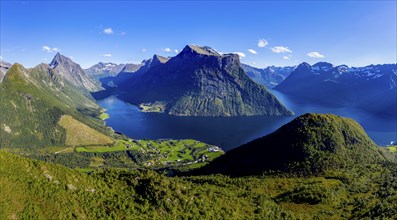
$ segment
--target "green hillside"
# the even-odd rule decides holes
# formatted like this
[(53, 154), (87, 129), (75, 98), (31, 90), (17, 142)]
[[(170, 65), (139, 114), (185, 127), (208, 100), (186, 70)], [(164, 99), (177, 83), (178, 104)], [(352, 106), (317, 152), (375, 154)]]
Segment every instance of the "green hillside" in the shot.
[(38, 159), (65, 165), (69, 167), (90, 170), (102, 167), (110, 167), (134, 169), (141, 166), (147, 166), (154, 169), (174, 167), (186, 169), (203, 166), (217, 157), (223, 154), (223, 150), (215, 153), (207, 150), (213, 147), (200, 142), (189, 140), (149, 141), (137, 142), (114, 132), (104, 124), (100, 117), (103, 112), (90, 96), (87, 96), (46, 64), (41, 64), (31, 69), (27, 69), (16, 63), (9, 70), (0, 86), (0, 93), (2, 114), (0, 114), (0, 147), (8, 151)]
[(80, 122), (72, 117), (68, 115), (63, 115), (60, 119), (58, 124), (66, 130), (66, 140), (65, 144), (69, 146), (90, 145), (103, 145), (112, 144), (114, 141), (109, 137), (99, 132)]
[(1, 147), (14, 148), (23, 148), (27, 150), (31, 150), (35, 148), (42, 148), (46, 146), (62, 146), (66, 144), (67, 134), (66, 130), (58, 123), (62, 115), (69, 115), (77, 120), (82, 121), (88, 126), (104, 134), (110, 134), (110, 129), (106, 128), (101, 120), (96, 117), (100, 114), (100, 108), (93, 99), (84, 95), (75, 87), (59, 75), (46, 64), (41, 64), (29, 70), (18, 64), (14, 64), (9, 70), (5, 76), (3, 81), (0, 85), (1, 112), (0, 117), (0, 139)]
[(392, 219), (397, 217), (397, 206), (395, 202), (397, 198), (397, 168), (395, 164), (374, 164), (364, 169), (353, 169), (347, 172), (335, 170), (322, 175), (304, 178), (272, 175), (232, 178), (222, 175), (186, 177), (167, 177), (151, 171), (136, 171), (106, 170), (88, 175), (59, 165), (31, 160), (5, 152), (0, 151), (0, 219), (96, 219), (100, 218), (123, 219), (177, 219), (181, 218), (198, 219), (360, 219), (388, 218)]
[(328, 170), (341, 169), (348, 169), (354, 167), (362, 167), (368, 164), (377, 163), (386, 160), (385, 151), (376, 145), (367, 135), (361, 126), (352, 119), (344, 118), (330, 114), (305, 114), (295, 119), (289, 123), (283, 126), (273, 133), (248, 143), (230, 151), (225, 155), (219, 158), (201, 171), (204, 173), (221, 173), (235, 176), (256, 175), (271, 171), (291, 173), (292, 172), (301, 175), (321, 174)]

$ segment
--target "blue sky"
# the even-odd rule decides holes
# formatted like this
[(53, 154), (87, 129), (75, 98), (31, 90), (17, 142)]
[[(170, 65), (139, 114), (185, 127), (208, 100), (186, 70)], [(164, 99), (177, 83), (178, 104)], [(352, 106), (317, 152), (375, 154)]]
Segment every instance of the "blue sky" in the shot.
[(315, 63), (321, 61), (354, 66), (382, 63), (395, 63), (397, 58), (396, 51), (396, 1), (229, 1), (95, 1), (29, 1), (21, 2), (0, 0), (0, 55), (3, 60), (10, 62), (18, 62), (28, 67), (32, 67), (42, 62), (49, 63), (57, 51), (72, 58), (86, 68), (100, 61), (122, 63), (139, 63), (155, 54), (166, 56), (173, 56), (187, 44), (205, 45), (210, 46), (220, 52), (239, 52), (243, 63), (258, 67), (273, 65), (279, 66), (296, 65), (302, 62)]

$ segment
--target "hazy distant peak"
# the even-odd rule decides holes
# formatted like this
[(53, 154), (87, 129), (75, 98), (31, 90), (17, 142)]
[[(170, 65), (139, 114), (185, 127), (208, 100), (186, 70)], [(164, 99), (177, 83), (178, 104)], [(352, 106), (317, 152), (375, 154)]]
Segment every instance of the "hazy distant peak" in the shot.
[(297, 68), (295, 69), (298, 70), (304, 70), (311, 69), (311, 68), (310, 64), (309, 64), (305, 62), (304, 62), (300, 64), (299, 64)]
[(315, 63), (312, 67), (317, 67), (321, 69), (326, 71), (331, 69), (335, 66), (333, 64), (326, 62), (319, 62)]
[(326, 62), (318, 62), (313, 65), (314, 66), (322, 66), (333, 67), (333, 64)]
[(2, 60), (0, 60), (0, 81), (1, 83), (6, 73), (10, 68), (13, 65), (9, 63)]
[(3, 60), (0, 60), (0, 67), (8, 67), (8, 68), (12, 66), (12, 64), (7, 62)]

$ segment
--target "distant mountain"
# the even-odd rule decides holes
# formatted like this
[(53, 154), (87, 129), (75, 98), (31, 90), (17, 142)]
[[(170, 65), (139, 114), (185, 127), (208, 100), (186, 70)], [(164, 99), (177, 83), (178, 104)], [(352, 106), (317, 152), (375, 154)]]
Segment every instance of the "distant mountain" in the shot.
[(101, 87), (98, 82), (97, 82), (91, 78), (88, 74), (84, 72), (80, 65), (74, 62), (69, 58), (64, 56), (59, 53), (57, 53), (50, 64), (50, 67), (57, 71), (61, 76), (67, 80), (72, 84), (77, 87), (84, 90), (91, 92), (97, 91), (101, 89)]
[(136, 72), (146, 72), (148, 69), (150, 65), (151, 59), (149, 60), (145, 60), (140, 64), (127, 64), (120, 72), (117, 76), (113, 78), (108, 78), (110, 79), (108, 80), (117, 85), (119, 85), (131, 79)]
[[(68, 132), (59, 123), (62, 116), (66, 116), (82, 123), (75, 127), (78, 131), (81, 124), (87, 125), (91, 128), (104, 133), (109, 132), (102, 121), (97, 118), (100, 113), (100, 108), (93, 99), (86, 95), (77, 87), (67, 80), (64, 75), (46, 64), (41, 64), (28, 70), (19, 64), (14, 64), (7, 72), (0, 86), (0, 107), (1, 111), (0, 118), (0, 148), (24, 148), (26, 154), (29, 150), (51, 146), (64, 146), (68, 139)], [(74, 123), (73, 127), (79, 123)]]
[(2, 82), (4, 76), (8, 70), (8, 69), (13, 65), (2, 60), (0, 60), (0, 82)]
[(372, 65), (364, 67), (349, 67), (345, 65), (335, 66), (329, 63), (321, 62), (312, 66), (306, 63), (300, 64), (283, 82), (278, 85), (275, 89), (292, 96), (308, 101), (314, 102), (319, 104), (337, 106), (347, 106), (354, 107), (373, 112), (382, 114), (393, 115), (397, 115), (397, 92), (396, 88), (397, 84), (397, 64)]
[(155, 55), (152, 59), (143, 62), (143, 66), (126, 80), (116, 76), (114, 82), (122, 93), (119, 97), (124, 99), (134, 104), (140, 105), (144, 110), (151, 111), (161, 111), (172, 115), (187, 116), (231, 116), (254, 115), (289, 115), (293, 113), (286, 108), (267, 89), (251, 80), (245, 73), (241, 66), (238, 55), (232, 54), (226, 54), (222, 55), (209, 47), (204, 47), (188, 45), (176, 56), (169, 59)]
[(272, 171), (276, 171), (306, 175), (320, 174), (328, 170), (334, 170), (343, 168), (347, 169), (385, 160), (380, 148), (369, 138), (361, 126), (353, 120), (329, 114), (305, 114), (295, 119), (289, 123), (283, 126), (273, 133), (243, 145), (228, 152), (223, 156), (216, 159), (200, 171), (199, 174), (220, 173), (235, 176), (260, 175), (265, 172)]
[(250, 78), (256, 82), (261, 84), (268, 88), (272, 88), (276, 86), (284, 80), (295, 68), (296, 67), (290, 66), (283, 67), (269, 66), (267, 67), (262, 69), (253, 67), (246, 64), (242, 64), (242, 66), (245, 71)]
[(108, 63), (99, 62), (99, 63), (94, 65), (89, 68), (84, 70), (85, 72), (86, 73), (95, 79), (99, 80), (99, 79), (111, 76), (115, 76), (123, 70), (127, 65), (131, 65), (129, 64), (117, 64), (109, 62)]

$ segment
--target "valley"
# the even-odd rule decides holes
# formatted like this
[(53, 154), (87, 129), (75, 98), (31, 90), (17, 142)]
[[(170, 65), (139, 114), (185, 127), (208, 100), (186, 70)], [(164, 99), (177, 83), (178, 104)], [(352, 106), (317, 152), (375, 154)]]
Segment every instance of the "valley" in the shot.
[(97, 171), (98, 169), (113, 168), (133, 170), (140, 168), (144, 168), (158, 170), (188, 170), (206, 165), (216, 158), (224, 154), (223, 150), (215, 146), (208, 145), (202, 142), (191, 140), (138, 140), (126, 138), (122, 139), (118, 139), (114, 145), (86, 145), (74, 147), (50, 147), (31, 153), (25, 155), (21, 149), (15, 149), (5, 148), (4, 150), (17, 153), (31, 158), (60, 164), (69, 167), (84, 171)]
[[(93, 167), (103, 165), (105, 158), (95, 157), (89, 161), (91, 168), (80, 168), (75, 170), (51, 163), (32, 160), (0, 150), (0, 180), (2, 196), (0, 202), (2, 208), (0, 218), (27, 218), (31, 216), (37, 216), (41, 218), (103, 217), (126, 218), (137, 216), (148, 218), (168, 218), (204, 216), (211, 218), (230, 218), (236, 215), (240, 218), (289, 219), (333, 218), (392, 218), (397, 214), (395, 204), (397, 193), (395, 182), (397, 167), (395, 163), (396, 155), (382, 150), (369, 139), (358, 124), (352, 120), (332, 115), (308, 114), (296, 119), (281, 128), (273, 134), (254, 141), (220, 157), (208, 166), (190, 173), (183, 172), (175, 177), (168, 177), (148, 169), (139, 168), (134, 170), (118, 169), (100, 169), (96, 171)], [(265, 149), (258, 151), (252, 148), (264, 148), (263, 141), (269, 141), (273, 144), (288, 143), (279, 145), (287, 149), (273, 148), (273, 154), (267, 154)], [(103, 147), (80, 147), (75, 150), (95, 152), (110, 150)], [(275, 160), (258, 160), (261, 156), (273, 157), (282, 157)], [(142, 140), (140, 145), (154, 145), (156, 143)], [(122, 162), (122, 157), (114, 154), (110, 157)], [(234, 166), (229, 163), (234, 160), (239, 162), (243, 166)], [(286, 132), (291, 132), (293, 139), (285, 139)], [(298, 130), (301, 123), (307, 124), (302, 130)], [(344, 156), (352, 158), (344, 163)], [(219, 174), (215, 175), (203, 175), (209, 172)], [(252, 154), (252, 161), (245, 154)], [(317, 161), (305, 161), (312, 157)], [(300, 157), (308, 153), (311, 157)], [(262, 175), (251, 175), (259, 171)], [(191, 144), (197, 142), (189, 141), (184, 144)], [(133, 143), (127, 140), (121, 144)], [(60, 153), (56, 155), (67, 155), (67, 153)], [(230, 172), (233, 177), (224, 174)], [(314, 139), (317, 144), (311, 144)], [(325, 123), (327, 128), (323, 129)]]
[[(218, 117), (183, 117), (171, 116), (159, 113), (150, 113), (142, 112), (139, 108), (113, 96), (97, 101), (99, 105), (107, 109), (110, 116), (106, 121), (107, 125), (111, 126), (116, 131), (121, 132), (131, 137), (142, 139), (153, 139), (164, 138), (181, 139), (190, 138), (198, 140), (218, 146), (227, 151), (254, 139), (270, 133), (296, 116), (262, 116), (240, 117), (230, 117), (226, 118)], [(272, 91), (283, 103), (295, 112), (297, 116), (303, 114), (310, 112), (317, 113), (331, 113), (355, 119), (362, 125), (368, 134), (378, 145), (385, 146), (397, 138), (395, 121), (397, 120), (395, 116), (386, 116), (369, 113), (358, 109), (346, 107), (344, 108), (338, 108), (326, 107), (308, 102), (302, 103), (295, 99), (277, 91)]]
[(397, 114), (396, 1), (94, 1), (1, 1), (0, 6), (0, 220), (46, 219), (155, 219), (240, 219), (287, 220), (349, 219), (354, 220), (397, 219)]
[(111, 168), (135, 169), (141, 166), (153, 169), (189, 169), (202, 166), (224, 153), (222, 149), (193, 140), (134, 140), (114, 131), (102, 121), (109, 116), (104, 109), (97, 105), (90, 95), (89, 90), (93, 84), (85, 84), (77, 80), (91, 82), (91, 78), (81, 79), (78, 74), (82, 71), (79, 65), (58, 53), (52, 62), (57, 64), (51, 65), (41, 64), (28, 70), (19, 64), (15, 64), (8, 70), (0, 87), (0, 92), (2, 114), (0, 116), (2, 127), (0, 131), (1, 149), (29, 157), (61, 164), (73, 168), (88, 170), (94, 170), (102, 167)]

